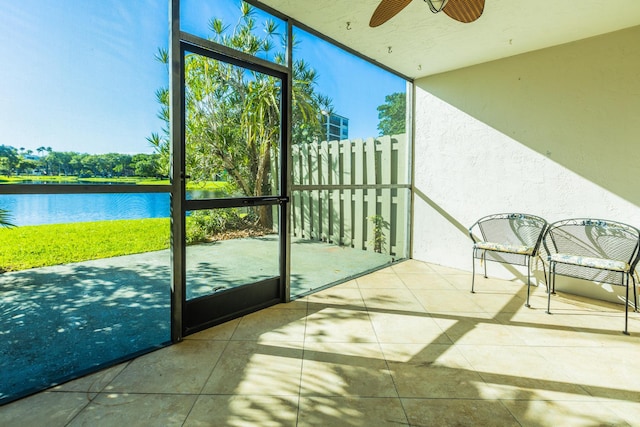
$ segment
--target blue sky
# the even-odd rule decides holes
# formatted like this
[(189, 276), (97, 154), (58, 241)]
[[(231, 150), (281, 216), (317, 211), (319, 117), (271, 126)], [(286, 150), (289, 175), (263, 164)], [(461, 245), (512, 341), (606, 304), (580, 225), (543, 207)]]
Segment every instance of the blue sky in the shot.
[[(153, 152), (146, 139), (151, 133), (160, 131), (162, 123), (156, 116), (158, 109), (154, 91), (168, 84), (167, 69), (153, 58), (159, 47), (166, 47), (168, 36), (168, 1), (148, 0), (24, 0), (18, 1), (0, 0), (0, 57), (4, 58), (0, 72), (0, 144), (34, 150), (41, 146), (50, 147), (56, 151), (74, 151), (94, 153), (119, 152), (128, 153)], [(319, 72), (318, 91), (332, 98), (336, 113), (350, 118), (350, 138), (377, 136), (377, 106), (383, 103), (385, 95), (406, 90), (404, 81), (324, 42), (299, 32), (301, 43), (298, 51)], [(185, 0), (183, 4), (183, 29), (204, 35), (203, 30), (211, 17), (218, 16), (233, 24), (238, 13), (235, 1)]]

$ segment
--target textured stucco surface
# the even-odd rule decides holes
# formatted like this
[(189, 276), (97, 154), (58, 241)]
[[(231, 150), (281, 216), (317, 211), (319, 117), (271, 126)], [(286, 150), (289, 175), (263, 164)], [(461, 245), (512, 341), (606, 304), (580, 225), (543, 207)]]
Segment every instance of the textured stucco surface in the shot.
[[(466, 229), (477, 219), (487, 214), (503, 212), (525, 212), (539, 215), (551, 222), (565, 218), (587, 217), (617, 220), (640, 227), (640, 119), (640, 27), (434, 76), (416, 82), (415, 177), (415, 210), (413, 258), (471, 271), (471, 251)], [(587, 286), (562, 279), (567, 290), (610, 299), (610, 291), (601, 287)], [(522, 279), (521, 270), (492, 263), (489, 273), (497, 277)]]

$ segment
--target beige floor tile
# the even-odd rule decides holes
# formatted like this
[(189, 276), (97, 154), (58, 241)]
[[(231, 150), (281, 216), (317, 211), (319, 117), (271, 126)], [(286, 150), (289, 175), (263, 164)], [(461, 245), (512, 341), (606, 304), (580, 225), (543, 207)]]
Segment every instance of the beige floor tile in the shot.
[(420, 268), (429, 268), (433, 271), (435, 271), (443, 275), (468, 275), (470, 280), (470, 273), (457, 269), (445, 266), (434, 264), (429, 263), (429, 264), (424, 263), (425, 266)]
[(371, 397), (397, 397), (391, 376), (388, 371), (382, 353), (378, 344), (311, 343), (305, 344), (304, 359), (302, 369), (301, 396), (348, 396)]
[(453, 315), (443, 316), (434, 315), (434, 320), (444, 332), (445, 335), (454, 343), (458, 345), (484, 345), (488, 343), (495, 345), (509, 346), (518, 345), (525, 345), (524, 341), (519, 337), (517, 328), (505, 325), (493, 319), (487, 319)]
[(407, 420), (400, 399), (392, 397), (388, 398), (332, 397), (328, 396), (324, 397), (301, 397), (298, 427), (315, 426), (347, 427), (360, 426), (367, 427), (371, 426), (382, 427), (388, 426), (393, 427), (408, 425)]
[(325, 306), (351, 306), (364, 308), (365, 306), (362, 296), (358, 288), (332, 288), (316, 294), (309, 295), (308, 300), (308, 310), (312, 312)]
[(394, 264), (388, 268), (392, 271), (396, 273), (430, 273), (436, 271), (433, 264), (431, 264), (411, 259), (410, 259)]
[(276, 396), (299, 395), (302, 358), (303, 352), (301, 343), (238, 341), (231, 341), (228, 345), (203, 388), (202, 392), (206, 394), (248, 394)]
[(635, 401), (613, 400), (606, 400), (602, 401), (602, 404), (611, 411), (615, 412), (618, 417), (626, 421), (629, 425), (634, 426), (640, 425), (640, 419), (638, 414), (640, 414), (640, 399), (636, 399)]
[(640, 360), (637, 349), (628, 348), (584, 347), (563, 348), (559, 347), (544, 347), (536, 350), (552, 364), (563, 369), (573, 383), (579, 384), (593, 396), (603, 399), (608, 398), (626, 401), (640, 401)]
[(556, 326), (552, 327), (541, 325), (537, 327), (531, 327), (527, 326), (518, 328), (518, 336), (524, 341), (526, 345), (536, 347), (563, 347), (567, 348), (572, 347), (599, 346), (602, 344), (592, 340), (587, 334), (583, 334), (568, 326)]
[(140, 357), (130, 362), (124, 370), (104, 389), (105, 392), (140, 393), (196, 393), (200, 392), (205, 382), (219, 358), (227, 342), (220, 341), (186, 340), (177, 344)]
[(398, 273), (398, 276), (408, 289), (446, 290), (452, 290), (456, 289), (453, 285), (440, 274), (433, 272), (429, 272), (425, 273)]
[[(497, 291), (513, 293), (517, 293), (524, 292), (526, 296), (526, 275), (523, 280), (515, 279), (507, 280), (490, 276), (486, 278), (477, 272), (475, 277), (474, 290), (476, 292), (492, 292)], [(461, 290), (470, 291), (471, 289), (472, 275), (467, 275), (453, 275), (446, 277)], [(532, 279), (530, 291), (533, 292), (536, 287), (536, 281)]]
[[(305, 342), (368, 343), (375, 343), (377, 340), (368, 312), (364, 310), (343, 309), (335, 308), (325, 308), (314, 313), (308, 314), (306, 330)], [(336, 322), (340, 323), (340, 327), (336, 327)]]
[(149, 394), (123, 394), (110, 393), (101, 394), (69, 424), (70, 427), (85, 426), (89, 427), (98, 426), (102, 427), (143, 426), (181, 426), (193, 406), (197, 396), (193, 395)]
[[(617, 313), (624, 313), (624, 305), (611, 304), (601, 301), (597, 304), (595, 304), (595, 300), (585, 300), (587, 299), (575, 295), (563, 293), (559, 291), (551, 295), (550, 308), (553, 313), (569, 314), (574, 313), (586, 313), (590, 312), (599, 313), (604, 313), (608, 312)], [(547, 305), (548, 295), (545, 295), (545, 310)]]
[(538, 309), (522, 310), (517, 313), (509, 313), (499, 314), (495, 316), (497, 320), (506, 325), (510, 326), (524, 343), (529, 346), (540, 347), (549, 346), (572, 347), (594, 347), (601, 346), (603, 342), (594, 340), (586, 333), (579, 332), (576, 327), (579, 323), (576, 315), (549, 315)]
[(0, 426), (45, 426), (50, 427), (65, 426), (83, 409), (89, 404), (90, 400), (86, 393), (72, 392), (42, 392), (0, 407)]
[[(471, 285), (472, 277), (470, 273), (462, 273), (458, 271), (447, 274), (442, 274), (442, 277), (446, 279), (455, 289), (462, 291), (471, 292)], [(485, 290), (492, 290), (499, 286), (499, 289), (504, 289), (504, 282), (498, 279), (490, 278), (485, 279), (480, 274), (476, 274), (476, 290), (480, 291)]]
[(414, 290), (413, 292), (416, 298), (427, 312), (431, 313), (484, 312), (486, 311), (473, 300), (473, 295), (457, 291), (429, 290)]
[(514, 294), (503, 291), (483, 291), (469, 295), (475, 304), (476, 304), (486, 312), (491, 314), (506, 313), (512, 313), (529, 309), (525, 307), (526, 301), (526, 295)]
[[(587, 398), (588, 394), (585, 389), (578, 384), (574, 384), (571, 377), (563, 366), (549, 362), (549, 360), (536, 352), (533, 348), (518, 346), (477, 345), (469, 346), (459, 345), (458, 349), (470, 363), (473, 368), (488, 385), (495, 385), (499, 387), (483, 387), (482, 397), (492, 399), (505, 399), (504, 387), (508, 388), (509, 397), (515, 398), (538, 399), (555, 399), (560, 398), (577, 400)], [(492, 395), (488, 393), (494, 389), (500, 394)], [(516, 392), (516, 397), (513, 389), (522, 390), (522, 395)]]
[(371, 321), (375, 330), (376, 337), (380, 343), (419, 343), (428, 344), (432, 343), (447, 344), (452, 344), (450, 338), (446, 336), (433, 318), (425, 313), (406, 314), (398, 313), (370, 312)]
[(614, 347), (629, 348), (636, 349), (640, 348), (640, 330), (629, 336), (622, 333), (622, 328), (616, 329), (597, 330), (595, 329), (584, 329), (577, 327), (576, 331), (582, 338), (595, 346), (611, 348)]
[(455, 346), (438, 344), (423, 345), (417, 344), (381, 344), (382, 348), (386, 358), (400, 397), (417, 398), (465, 398), (472, 399), (479, 398), (479, 386), (483, 384), (483, 380), (473, 369), (471, 365)]
[(381, 310), (387, 312), (413, 312), (424, 313), (425, 310), (416, 298), (412, 291), (405, 289), (362, 289), (360, 290), (368, 310)]
[(242, 319), (238, 318), (210, 328), (204, 330), (191, 335), (184, 338), (187, 340), (229, 340), (232, 336), (241, 320)]
[(75, 391), (87, 393), (89, 398), (93, 398), (98, 393), (102, 391), (114, 378), (120, 374), (123, 369), (127, 366), (129, 362), (126, 362), (100, 371), (68, 382), (55, 387), (49, 390), (56, 391)]
[(202, 427), (206, 426), (215, 427), (223, 426), (244, 427), (272, 427), (296, 426), (298, 407), (298, 396), (270, 396), (248, 395), (239, 396), (219, 395), (215, 396), (209, 395), (201, 395), (196, 402), (183, 427)]
[(498, 401), (491, 401), (464, 399), (443, 400), (439, 399), (411, 399), (403, 398), (402, 402), (411, 426), (437, 426), (441, 427), (452, 426), (519, 426), (518, 422), (504, 405)]
[(232, 340), (253, 340), (276, 341), (286, 341), (284, 342), (298, 341), (302, 342), (304, 339), (307, 310), (296, 310), (276, 308), (269, 308), (244, 316), (241, 320), (232, 337)]
[(350, 280), (332, 287), (332, 288), (329, 289), (357, 289), (358, 287), (357, 281), (355, 279), (351, 279), (353, 280)]
[(543, 400), (515, 400), (503, 402), (523, 427), (556, 426), (588, 427), (595, 426), (628, 426), (629, 424), (614, 412), (598, 401), (563, 401), (555, 400), (551, 401)]
[(404, 282), (395, 273), (391, 273), (384, 271), (373, 273), (357, 278), (356, 281), (360, 289), (406, 289)]
[(629, 347), (640, 348), (640, 323), (630, 319), (628, 328), (631, 335), (626, 335), (621, 332), (624, 330), (624, 313), (613, 313), (609, 312), (603, 313), (597, 313), (591, 312), (575, 316), (575, 329), (580, 333), (586, 336), (589, 340), (597, 343), (601, 346), (612, 347)]

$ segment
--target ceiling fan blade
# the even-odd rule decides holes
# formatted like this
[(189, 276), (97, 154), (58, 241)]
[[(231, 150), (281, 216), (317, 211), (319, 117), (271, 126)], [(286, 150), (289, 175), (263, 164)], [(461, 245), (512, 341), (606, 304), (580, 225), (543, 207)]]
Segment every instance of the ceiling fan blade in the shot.
[(386, 22), (397, 14), (409, 4), (413, 0), (382, 0), (374, 12), (371, 18), (369, 25), (371, 27), (376, 27)]
[(446, 14), (453, 19), (463, 23), (469, 23), (475, 21), (482, 15), (484, 7), (485, 0), (449, 0), (443, 9)]

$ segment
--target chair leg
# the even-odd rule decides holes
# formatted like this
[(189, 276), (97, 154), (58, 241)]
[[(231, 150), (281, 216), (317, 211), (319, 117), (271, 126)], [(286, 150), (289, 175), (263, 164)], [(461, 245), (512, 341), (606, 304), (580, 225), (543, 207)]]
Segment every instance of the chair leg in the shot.
[(528, 272), (527, 289), (527, 296), (526, 300), (525, 307), (530, 308), (530, 301), (529, 303), (530, 297), (530, 289), (531, 277), (530, 279), (531, 273), (531, 259), (529, 256), (527, 263)]
[(474, 252), (472, 255), (472, 282), (471, 293), (474, 293), (474, 289), (475, 273), (475, 250), (474, 248)]
[(629, 275), (626, 275), (626, 288), (625, 309), (625, 328), (623, 332), (626, 335), (630, 335), (628, 331), (628, 317), (629, 297)]
[(548, 293), (549, 287), (547, 276), (546, 269), (544, 262), (544, 261), (540, 255), (537, 256), (539, 257), (543, 268), (543, 272), (545, 283), (546, 288)]
[(483, 251), (483, 255), (484, 273), (484, 278), (487, 278), (487, 268), (486, 255), (486, 251), (487, 250)]
[(634, 297), (634, 311), (637, 312), (638, 312), (638, 305), (637, 290), (636, 292), (637, 285), (633, 276), (633, 274), (631, 274), (632, 281), (633, 285)]
[(553, 289), (555, 289), (555, 265), (553, 262), (551, 265), (550, 263), (549, 282), (550, 282), (548, 290), (548, 304), (546, 312), (547, 314), (551, 314), (550, 309), (550, 303), (552, 291), (552, 287), (551, 282), (553, 285)]

